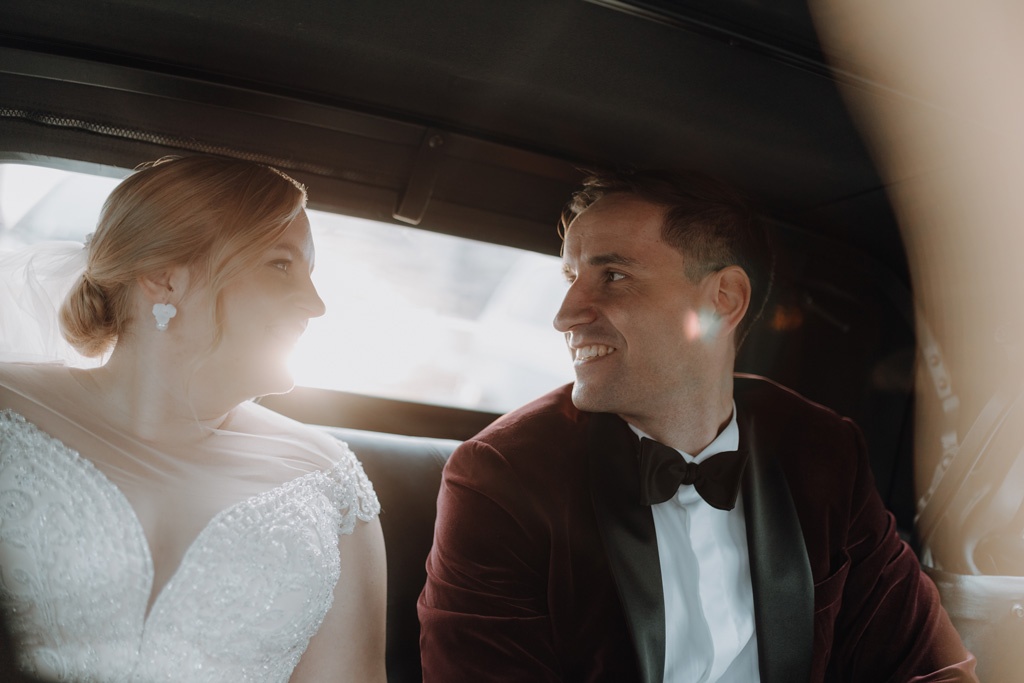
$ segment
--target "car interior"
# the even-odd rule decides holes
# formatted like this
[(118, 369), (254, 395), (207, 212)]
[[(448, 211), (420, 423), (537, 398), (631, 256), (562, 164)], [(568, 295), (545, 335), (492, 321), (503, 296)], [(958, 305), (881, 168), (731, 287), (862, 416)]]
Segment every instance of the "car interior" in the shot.
[[(766, 311), (740, 350), (736, 370), (768, 377), (856, 421), (865, 433), (877, 488), (908, 543), (922, 551), (915, 481), (930, 481), (944, 454), (949, 456), (925, 523), (947, 521), (959, 505), (974, 548), (988, 536), (974, 492), (1018, 475), (995, 465), (964, 435), (975, 414), (964, 415), (941, 349), (915, 304), (910, 264), (886, 184), (840, 92), (844, 75), (830, 68), (804, 1), (658, 0), (381, 1), (167, 0), (7, 0), (0, 5), (0, 162), (121, 177), (143, 162), (171, 154), (214, 154), (253, 160), (280, 168), (309, 187), (309, 208), (321, 212), (558, 257), (558, 218), (572, 191), (590, 168), (700, 169), (742, 189), (768, 217), (776, 252), (776, 280)], [(420, 680), (416, 599), (423, 585), (442, 467), (453, 449), (512, 406), (448, 404), (427, 385), (424, 399), (308, 385), (261, 403), (346, 441), (360, 458), (380, 498), (388, 560), (387, 677), (394, 683)], [(955, 623), (978, 658), (982, 680), (1007, 680), (983, 654), (995, 627), (988, 612)], [(1000, 592), (1002, 641), (1024, 634), (1024, 587), (1008, 578)], [(419, 317), (396, 310), (393, 333), (415, 346)], [(1009, 561), (990, 571), (961, 566), (954, 574), (1024, 575), (1024, 563)], [(999, 405), (987, 434), (1013, 421), (1015, 395)], [(933, 413), (941, 433), (915, 434), (915, 410)], [(526, 285), (509, 293), (512, 302), (535, 296)], [(1005, 494), (1022, 527), (1021, 497)], [(952, 457), (960, 446), (975, 452), (971, 459)], [(966, 491), (960, 484), (966, 480), (989, 482)], [(373, 335), (371, 323), (347, 334)], [(321, 251), (317, 269), (333, 268)]]

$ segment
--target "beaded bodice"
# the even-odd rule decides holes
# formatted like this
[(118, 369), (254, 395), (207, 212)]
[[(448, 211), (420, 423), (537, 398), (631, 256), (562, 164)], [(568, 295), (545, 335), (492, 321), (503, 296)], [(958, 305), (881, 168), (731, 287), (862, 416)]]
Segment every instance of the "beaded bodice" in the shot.
[(358, 520), (369, 521), (380, 511), (378, 501), (355, 456), (348, 449), (331, 469), (314, 471), (234, 504), (215, 515), (187, 549), (177, 569), (147, 610), (154, 581), (153, 564), (147, 539), (129, 501), (111, 481), (88, 460), (11, 411), (0, 411), (0, 604), (13, 632), (23, 668), (41, 678), (77, 681), (286, 681), (329, 608), (340, 571), (338, 535), (352, 533)]

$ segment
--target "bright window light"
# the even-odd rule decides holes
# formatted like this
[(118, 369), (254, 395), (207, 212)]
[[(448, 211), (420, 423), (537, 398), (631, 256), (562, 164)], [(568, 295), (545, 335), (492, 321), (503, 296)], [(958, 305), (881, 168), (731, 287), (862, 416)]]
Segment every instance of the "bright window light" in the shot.
[[(314, 281), (328, 309), (324, 317), (312, 320), (290, 361), (298, 385), (495, 412), (508, 411), (573, 378), (571, 364), (561, 336), (550, 325), (565, 289), (558, 258), (406, 227), (309, 210), (317, 253)], [(0, 251), (46, 240), (81, 239), (93, 230), (103, 201), (119, 180), (111, 178), (18, 164), (0, 164)]]

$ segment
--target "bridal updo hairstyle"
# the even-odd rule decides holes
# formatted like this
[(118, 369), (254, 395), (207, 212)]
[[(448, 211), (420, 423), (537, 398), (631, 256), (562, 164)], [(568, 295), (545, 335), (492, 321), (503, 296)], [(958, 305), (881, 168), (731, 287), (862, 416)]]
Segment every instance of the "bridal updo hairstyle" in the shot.
[(132, 293), (138, 277), (174, 266), (187, 265), (194, 280), (211, 288), (215, 320), (220, 321), (220, 292), (232, 280), (257, 268), (263, 255), (275, 243), (306, 205), (305, 187), (273, 167), (240, 160), (206, 156), (166, 157), (144, 165), (115, 188), (104, 204), (96, 230), (88, 246), (86, 269), (62, 305), (60, 316), (63, 335), (83, 356), (94, 357), (104, 354), (118, 341), (130, 337), (133, 310)]

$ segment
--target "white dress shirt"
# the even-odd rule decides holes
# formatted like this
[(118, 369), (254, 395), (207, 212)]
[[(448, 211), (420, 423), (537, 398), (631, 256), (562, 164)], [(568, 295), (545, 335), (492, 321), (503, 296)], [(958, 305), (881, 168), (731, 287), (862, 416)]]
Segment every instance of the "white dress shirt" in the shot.
[[(759, 679), (752, 585), (742, 495), (732, 511), (723, 511), (708, 505), (691, 485), (682, 485), (671, 499), (652, 506), (662, 575), (666, 620), (665, 683), (759, 683)], [(731, 421), (715, 440), (695, 457), (680, 451), (681, 458), (699, 463), (721, 452), (738, 448), (739, 436), (734, 403)], [(629, 425), (638, 436), (649, 436)]]

